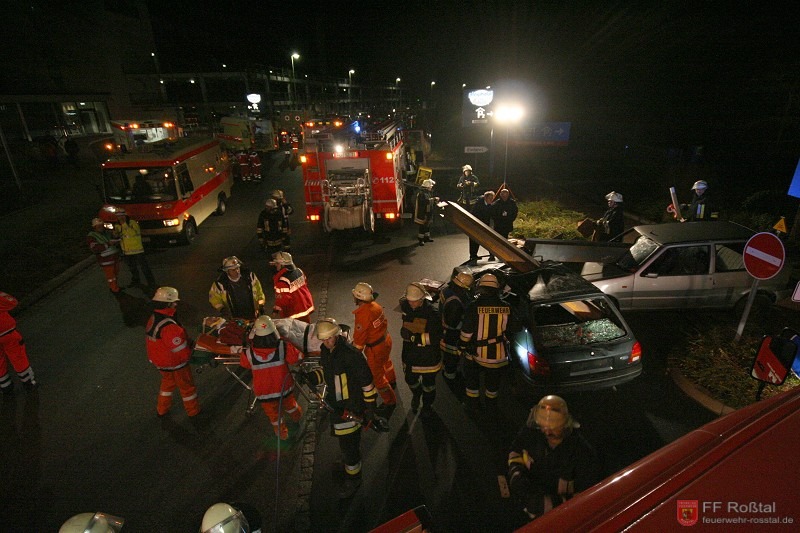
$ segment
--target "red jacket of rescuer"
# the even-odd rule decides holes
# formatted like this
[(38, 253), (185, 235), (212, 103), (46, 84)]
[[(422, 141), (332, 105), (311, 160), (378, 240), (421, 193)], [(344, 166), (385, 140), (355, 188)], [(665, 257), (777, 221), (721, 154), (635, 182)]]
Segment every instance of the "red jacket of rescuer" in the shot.
[(0, 291), (0, 335), (7, 333), (16, 327), (16, 321), (9, 313), (9, 311), (15, 308), (18, 303), (17, 299), (6, 293)]
[(276, 347), (268, 348), (256, 348), (249, 345), (245, 346), (240, 355), (240, 366), (252, 369), (254, 394), (258, 400), (277, 400), (282, 396), (286, 396), (292, 393), (294, 382), (289, 372), (287, 364), (297, 365), (302, 358), (301, 352), (291, 344), (281, 339)]
[(300, 268), (289, 269), (281, 268), (272, 279), (275, 291), (275, 301), (274, 308), (279, 314), (281, 318), (294, 318), (308, 321), (308, 317), (314, 310), (313, 298), (308, 288), (305, 275)]
[(176, 370), (188, 364), (192, 351), (186, 331), (177, 321), (174, 317), (176, 310), (175, 308), (156, 309), (146, 325), (146, 347), (149, 361), (161, 370)]
[(353, 333), (353, 343), (356, 348), (362, 350), (366, 347), (372, 348), (382, 343), (386, 339), (387, 335), (388, 322), (384, 314), (382, 306), (374, 301), (360, 304), (353, 312), (355, 319), (355, 327)]

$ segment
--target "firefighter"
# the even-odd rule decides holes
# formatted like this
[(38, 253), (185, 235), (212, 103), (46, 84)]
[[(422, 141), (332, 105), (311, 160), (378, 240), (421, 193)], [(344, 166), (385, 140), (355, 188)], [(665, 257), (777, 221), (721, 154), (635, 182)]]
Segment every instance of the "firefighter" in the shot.
[[(367, 282), (358, 282), (352, 291), (356, 309), (352, 312), (355, 316), (353, 336), (353, 347), (363, 351), (373, 376), (373, 381), (383, 402), (382, 406), (386, 407), (395, 406), (397, 402), (396, 397), (389, 380), (390, 375), (394, 379), (394, 369), (391, 359), (392, 339), (388, 332), (388, 323), (382, 306), (375, 301), (378, 295)], [(388, 377), (387, 368), (391, 369), (391, 373)]]
[(259, 316), (247, 336), (247, 341), (240, 355), (240, 366), (253, 370), (253, 391), (270, 421), (276, 435), (282, 440), (288, 440), (288, 429), (281, 416), (285, 412), (294, 423), (299, 423), (303, 411), (296, 401), (293, 391), (294, 382), (290, 372), (290, 367), (294, 367), (300, 363), (302, 355), (297, 348), (279, 337), (276, 327), (271, 318), (267, 316)]
[(283, 248), (282, 251), (290, 252), (290, 243), (291, 231), (289, 223), (289, 216), (293, 214), (294, 212), (293, 206), (287, 200), (283, 191), (279, 189), (271, 191), (271, 198), (275, 200), (278, 208), (281, 212), (283, 219), (282, 227), (284, 234)]
[(87, 236), (87, 244), (96, 257), (99, 264), (103, 271), (108, 283), (110, 289), (112, 293), (117, 294), (121, 290), (118, 283), (118, 275), (120, 268), (120, 251), (117, 245), (117, 240), (109, 236), (104, 229), (103, 221), (99, 218), (92, 219), (92, 229)]
[(449, 282), (439, 291), (439, 308), (441, 313), (443, 334), (440, 344), (440, 350), (442, 355), (444, 368), (443, 374), (447, 384), (456, 395), (461, 396), (464, 391), (464, 384), (458, 371), (458, 367), (460, 359), (458, 347), (465, 308), (472, 298), (470, 291), (474, 281), (474, 277), (470, 268), (461, 268), (455, 270)]
[(16, 320), (11, 316), (10, 311), (18, 306), (18, 300), (5, 292), (0, 292), (0, 390), (5, 395), (10, 395), (14, 393), (14, 386), (8, 368), (9, 361), (26, 390), (31, 391), (38, 387), (33, 370), (29, 361), (23, 337), (16, 328)]
[(224, 259), (217, 280), (213, 282), (209, 291), (209, 302), (218, 312), (234, 319), (253, 320), (259, 315), (265, 303), (265, 296), (260, 282), (255, 273), (244, 267), (241, 261), (235, 256), (231, 256)]
[(577, 429), (581, 426), (570, 415), (566, 402), (559, 396), (549, 395), (544, 397), (531, 410), (526, 423), (513, 441), (508, 458), (508, 476), (511, 495), (523, 511), (525, 521), (532, 520), (571, 498), (575, 494), (590, 487), (602, 479), (602, 467), (598, 455), (593, 447)]
[(499, 392), (502, 376), (508, 364), (508, 346), (505, 334), (511, 311), (510, 305), (500, 298), (500, 285), (497, 275), (490, 273), (482, 274), (478, 281), (476, 298), (466, 306), (459, 341), (459, 348), (464, 356), (465, 390), (469, 407), (474, 407), (478, 404), (480, 396), (480, 374), (484, 373), (485, 383), (485, 396), (488, 407), (494, 407)]
[(262, 166), (261, 158), (256, 150), (251, 150), (248, 155), (248, 163), (250, 168), (251, 176), (252, 180), (256, 182), (261, 182), (262, 178), (261, 170)]
[(273, 277), (273, 284), (275, 292), (275, 302), (271, 318), (295, 318), (310, 323), (310, 315), (315, 309), (312, 295), (309, 290), (304, 272), (294, 264), (291, 254), (287, 252), (275, 252), (270, 263), (276, 272)]
[(160, 371), (162, 377), (157, 405), (157, 414), (162, 417), (168, 413), (172, 403), (172, 396), (176, 386), (179, 390), (188, 416), (193, 417), (199, 414), (200, 410), (197, 393), (189, 363), (193, 348), (193, 342), (176, 318), (179, 295), (177, 289), (170, 287), (159, 287), (152, 298), (155, 309), (146, 326), (146, 346), (149, 361)]
[(257, 236), (261, 244), (262, 249), (270, 256), (276, 252), (284, 250), (288, 245), (288, 226), (285, 225), (285, 218), (278, 204), (274, 198), (270, 198), (265, 201), (265, 208), (260, 212), (257, 224)]
[(602, 218), (595, 221), (595, 230), (591, 238), (592, 241), (603, 241), (620, 240), (624, 227), (623, 194), (612, 191), (605, 196), (608, 207)]
[[(472, 215), (491, 228), (492, 222), (493, 209), (492, 205), (495, 197), (494, 191), (485, 191), (482, 198), (475, 203), (471, 210)], [(469, 240), (469, 252), (470, 256), (469, 261), (472, 265), (476, 264), (479, 258), (478, 253), (480, 244), (471, 238)], [(494, 260), (494, 256), (490, 254), (488, 259), (491, 261)]]
[(251, 506), (237, 503), (233, 505), (221, 502), (208, 507), (203, 516), (200, 529), (200, 533), (243, 533), (260, 532), (261, 517), (257, 510)]
[(405, 380), (412, 393), (411, 409), (413, 413), (418, 413), (422, 399), (422, 415), (427, 417), (433, 414), (432, 405), (436, 396), (436, 375), (443, 365), (439, 346), (442, 336), (442, 325), (440, 315), (423, 285), (418, 282), (413, 282), (406, 287), (405, 294), (400, 300), (400, 306), (402, 313), (402, 322), (401, 335), (403, 339), (402, 360)]
[(418, 228), (418, 245), (423, 247), (425, 242), (434, 242), (430, 235), (430, 227), (432, 220), (434, 208), (434, 203), (438, 201), (438, 198), (432, 196), (431, 192), (435, 182), (430, 179), (426, 179), (422, 183), (416, 196), (414, 214), (414, 222)]
[(694, 193), (691, 203), (688, 206), (685, 204), (680, 205), (682, 209), (688, 207), (688, 221), (713, 221), (719, 219), (719, 214), (711, 198), (708, 193), (708, 185), (706, 181), (702, 180), (698, 180), (693, 185), (691, 189)]
[(458, 204), (462, 206), (465, 210), (470, 211), (475, 202), (475, 191), (480, 184), (478, 177), (474, 175), (471, 165), (467, 164), (462, 167), (462, 174), (459, 178), (457, 184), (457, 188), (459, 192)]
[(236, 155), (236, 159), (238, 163), (240, 178), (244, 181), (250, 181), (251, 177), (251, 171), (249, 154), (244, 150), (240, 150)]
[(363, 353), (346, 341), (340, 327), (333, 318), (325, 318), (316, 323), (316, 336), (322, 343), (320, 359), (321, 367), (304, 374), (299, 374), (301, 380), (313, 387), (323, 383), (327, 384), (325, 400), (331, 411), (332, 432), (338, 439), (344, 462), (344, 480), (339, 492), (339, 498), (348, 498), (355, 493), (361, 482), (361, 461), (360, 444), (362, 423), (348, 416), (352, 414), (369, 425), (375, 418), (375, 406), (377, 393), (372, 380), (372, 375)]

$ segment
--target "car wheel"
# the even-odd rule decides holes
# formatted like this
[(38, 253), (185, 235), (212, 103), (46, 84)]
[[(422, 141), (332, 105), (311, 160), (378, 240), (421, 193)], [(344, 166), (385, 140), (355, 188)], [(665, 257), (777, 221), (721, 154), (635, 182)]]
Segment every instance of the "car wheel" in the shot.
[(215, 212), (216, 215), (221, 216), (225, 214), (227, 209), (226, 202), (226, 198), (224, 194), (220, 194), (218, 198), (218, 203)]
[(365, 203), (364, 205), (363, 218), (363, 228), (367, 233), (371, 234), (375, 234), (376, 224), (375, 215), (373, 209)]
[(322, 224), (323, 228), (326, 233), (331, 233), (332, 229), (330, 222), (330, 205), (326, 203), (324, 206), (322, 220)]
[(197, 233), (197, 229), (194, 220), (190, 219), (184, 223), (184, 227), (183, 232), (181, 236), (181, 242), (186, 245), (191, 244), (194, 240)]

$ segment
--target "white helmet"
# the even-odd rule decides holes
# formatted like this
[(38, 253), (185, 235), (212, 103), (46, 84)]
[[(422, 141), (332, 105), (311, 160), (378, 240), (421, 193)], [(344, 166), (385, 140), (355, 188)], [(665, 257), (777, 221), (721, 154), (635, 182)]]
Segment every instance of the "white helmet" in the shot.
[(480, 287), (485, 287), (500, 288), (499, 280), (496, 275), (489, 273), (482, 275), (479, 280), (478, 285)]
[(472, 165), (467, 164), (462, 167), (462, 172), (465, 171), (471, 171), (473, 170), (471, 166)]
[(427, 292), (422, 284), (418, 282), (411, 282), (407, 287), (405, 291), (405, 296), (406, 300), (413, 302), (421, 300), (429, 296)]
[(176, 288), (165, 286), (157, 289), (152, 299), (153, 301), (170, 303), (179, 301), (179, 294)]
[(216, 503), (209, 508), (205, 513), (202, 520), (200, 533), (239, 533), (249, 531), (249, 526), (243, 513), (230, 505), (225, 503)]
[(612, 191), (605, 196), (605, 199), (609, 201), (613, 201), (616, 203), (622, 203), (623, 201), (623, 195), (614, 191)]
[(363, 282), (358, 282), (352, 292), (353, 296), (357, 299), (366, 302), (370, 302), (374, 300), (377, 295), (374, 292), (372, 286), (367, 283)]
[(270, 316), (263, 315), (258, 317), (255, 321), (253, 325), (252, 331), (254, 336), (263, 337), (271, 335), (276, 333), (277, 329)]
[(334, 318), (324, 318), (315, 323), (315, 333), (317, 338), (322, 341), (338, 335), (342, 332), (341, 328)]
[(422, 182), (421, 187), (428, 190), (432, 189), (435, 184), (435, 181), (431, 179), (427, 179)]
[(103, 513), (99, 512), (95, 513), (81, 513), (70, 518), (59, 528), (59, 533), (117, 533), (122, 527), (124, 523), (124, 519)]
[(275, 199), (274, 198), (270, 198), (265, 201), (265, 208), (268, 210), (273, 210), (278, 208), (277, 203)]
[(529, 417), (528, 425), (532, 427), (532, 423), (541, 428), (555, 429), (580, 427), (569, 414), (568, 406), (563, 398), (555, 395), (549, 395), (542, 398), (533, 409)]
[(290, 253), (286, 252), (275, 252), (272, 256), (272, 260), (270, 264), (280, 267), (294, 267), (293, 259)]
[(225, 271), (231, 270), (236, 268), (240, 268), (243, 264), (236, 256), (231, 256), (224, 259), (222, 265), (222, 270)]
[(695, 182), (691, 188), (691, 190), (695, 190), (702, 189), (704, 190), (708, 188), (708, 185), (706, 181), (702, 180), (699, 180)]
[(104, 224), (102, 219), (95, 217), (97, 218), (93, 218), (91, 223), (92, 227), (95, 227), (99, 225), (101, 226)]

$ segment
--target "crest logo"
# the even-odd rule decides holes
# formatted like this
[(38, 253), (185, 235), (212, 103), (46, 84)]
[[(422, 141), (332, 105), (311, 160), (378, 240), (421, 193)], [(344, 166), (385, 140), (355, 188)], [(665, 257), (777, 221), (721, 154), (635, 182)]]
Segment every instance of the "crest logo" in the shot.
[(698, 522), (699, 510), (698, 500), (677, 500), (677, 522), (683, 526), (693, 526)]

